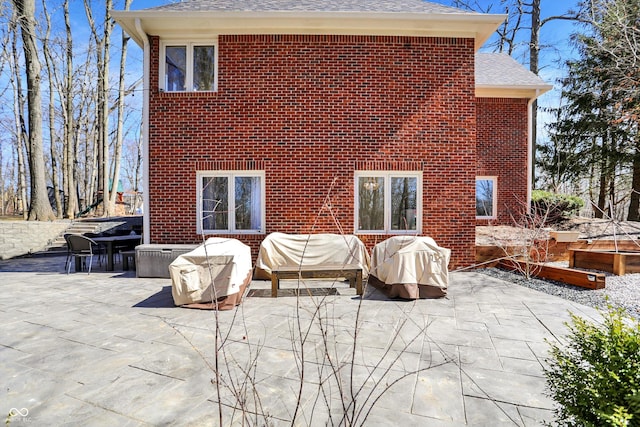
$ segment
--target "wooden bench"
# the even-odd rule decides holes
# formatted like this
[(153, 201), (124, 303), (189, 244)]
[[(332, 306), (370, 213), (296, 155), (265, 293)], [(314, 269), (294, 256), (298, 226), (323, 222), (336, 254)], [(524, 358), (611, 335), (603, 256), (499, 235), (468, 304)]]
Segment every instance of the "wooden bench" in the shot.
[(272, 270), (271, 274), (272, 288), (272, 297), (277, 297), (280, 279), (319, 279), (323, 278), (328, 279), (344, 278), (349, 280), (351, 289), (355, 287), (358, 295), (362, 295), (362, 267), (355, 264), (336, 264), (334, 265), (302, 266), (286, 267), (278, 267)]

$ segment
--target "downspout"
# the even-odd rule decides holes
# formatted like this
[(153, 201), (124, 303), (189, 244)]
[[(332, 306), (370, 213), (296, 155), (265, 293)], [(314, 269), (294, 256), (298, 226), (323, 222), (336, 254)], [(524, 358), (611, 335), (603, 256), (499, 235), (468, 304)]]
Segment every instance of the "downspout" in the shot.
[(529, 214), (531, 211), (531, 206), (533, 185), (532, 178), (533, 167), (535, 159), (533, 159), (533, 144), (536, 144), (533, 140), (533, 113), (532, 108), (535, 101), (540, 95), (540, 89), (535, 89), (535, 96), (529, 99), (527, 113), (528, 111), (528, 128), (527, 130), (528, 134), (527, 138), (528, 142), (527, 147), (528, 154), (527, 155), (527, 197), (526, 204)]
[(135, 22), (135, 26), (139, 36), (143, 41), (143, 50), (144, 54), (143, 67), (143, 112), (142, 121), (143, 125), (142, 132), (143, 154), (143, 240), (143, 244), (150, 244), (150, 232), (149, 177), (149, 107), (150, 85), (150, 46), (148, 37), (142, 27), (140, 19), (136, 17)]

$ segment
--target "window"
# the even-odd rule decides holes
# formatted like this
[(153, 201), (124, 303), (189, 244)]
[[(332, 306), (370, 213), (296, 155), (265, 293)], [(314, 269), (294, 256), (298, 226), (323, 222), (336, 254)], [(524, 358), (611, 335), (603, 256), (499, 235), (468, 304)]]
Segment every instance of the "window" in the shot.
[(206, 42), (202, 43), (166, 42), (162, 44), (162, 55), (165, 59), (161, 64), (160, 74), (161, 78), (160, 87), (168, 92), (181, 91), (217, 91), (217, 43)]
[(375, 233), (396, 234), (420, 232), (422, 212), (422, 172), (356, 172), (355, 179), (356, 232), (363, 233)]
[(496, 185), (497, 177), (476, 177), (476, 218), (496, 218), (497, 202), (496, 193)]
[(220, 172), (201, 172), (197, 173), (199, 202), (198, 207), (198, 233), (264, 233), (265, 213), (265, 182), (264, 171), (222, 171)]

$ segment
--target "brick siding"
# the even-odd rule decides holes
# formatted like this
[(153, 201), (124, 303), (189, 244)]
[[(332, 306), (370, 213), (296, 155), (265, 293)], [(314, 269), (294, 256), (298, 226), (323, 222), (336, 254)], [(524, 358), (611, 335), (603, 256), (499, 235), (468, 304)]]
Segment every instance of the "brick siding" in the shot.
[[(201, 241), (196, 234), (196, 171), (204, 169), (258, 169), (266, 171), (266, 231), (291, 233), (354, 232), (354, 170), (423, 170), (423, 234), (433, 237), (441, 246), (453, 249), (450, 269), (474, 263), (475, 225), (476, 117), (488, 118), (480, 100), (477, 109), (474, 93), (474, 39), (445, 38), (299, 35), (220, 35), (219, 40), (218, 92), (214, 93), (167, 93), (157, 90), (159, 39), (151, 36), (150, 156), (149, 209), (152, 243), (184, 243)], [(526, 103), (496, 103), (496, 114), (526, 115)], [(255, 257), (263, 235), (232, 235), (251, 246)], [(369, 248), (389, 236), (358, 235)], [(477, 170), (494, 170), (491, 161)], [(491, 132), (490, 125), (481, 126), (483, 136)], [(507, 142), (510, 130), (498, 133)]]
[(477, 176), (497, 176), (497, 218), (490, 220), (477, 220), (478, 225), (497, 224), (512, 225), (521, 220), (527, 205), (528, 161), (527, 143), (528, 137), (528, 99), (488, 98), (477, 98), (477, 118), (478, 122), (477, 133), (478, 142), (477, 147)]

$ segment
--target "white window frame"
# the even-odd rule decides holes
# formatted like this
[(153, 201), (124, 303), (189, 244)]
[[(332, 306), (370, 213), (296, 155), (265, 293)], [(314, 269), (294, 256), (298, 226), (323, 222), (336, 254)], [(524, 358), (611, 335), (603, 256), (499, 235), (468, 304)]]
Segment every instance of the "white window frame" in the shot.
[[(169, 93), (195, 92), (193, 86), (193, 48), (197, 46), (214, 46), (214, 86), (213, 90), (207, 91), (196, 91), (199, 92), (217, 92), (218, 88), (218, 36), (213, 38), (200, 40), (162, 40), (160, 44), (159, 73), (159, 86), (160, 90)], [(166, 46), (186, 46), (186, 66), (185, 87), (185, 91), (168, 91), (165, 84)]]
[[(422, 230), (423, 194), (423, 171), (356, 171), (354, 174), (354, 230), (355, 234), (400, 235), (407, 235), (420, 234)], [(392, 230), (391, 225), (392, 218), (391, 211), (391, 187), (390, 182), (391, 178), (403, 178), (405, 177), (416, 178), (417, 182), (416, 197), (417, 201), (416, 218), (416, 230)], [(359, 179), (363, 177), (384, 178), (384, 230), (359, 230)]]
[[(492, 201), (492, 211), (493, 215), (489, 216), (480, 216), (476, 215), (476, 219), (497, 219), (497, 187), (498, 181), (497, 176), (476, 176), (475, 180), (474, 191), (474, 195), (476, 191), (478, 181), (484, 180), (493, 182)], [(476, 213), (477, 211), (477, 205), (476, 207)]]
[[(264, 234), (266, 217), (265, 175), (265, 171), (241, 170), (235, 170), (231, 171), (199, 171), (196, 173), (197, 187), (197, 220), (196, 228), (198, 234)], [(235, 227), (235, 177), (259, 177), (261, 189), (261, 212), (260, 229), (254, 230), (237, 230)], [(228, 224), (229, 226), (227, 230), (212, 230), (203, 228), (203, 221), (202, 178), (207, 177), (226, 177), (229, 183), (228, 196), (229, 196), (228, 205), (229, 209), (228, 214)]]

